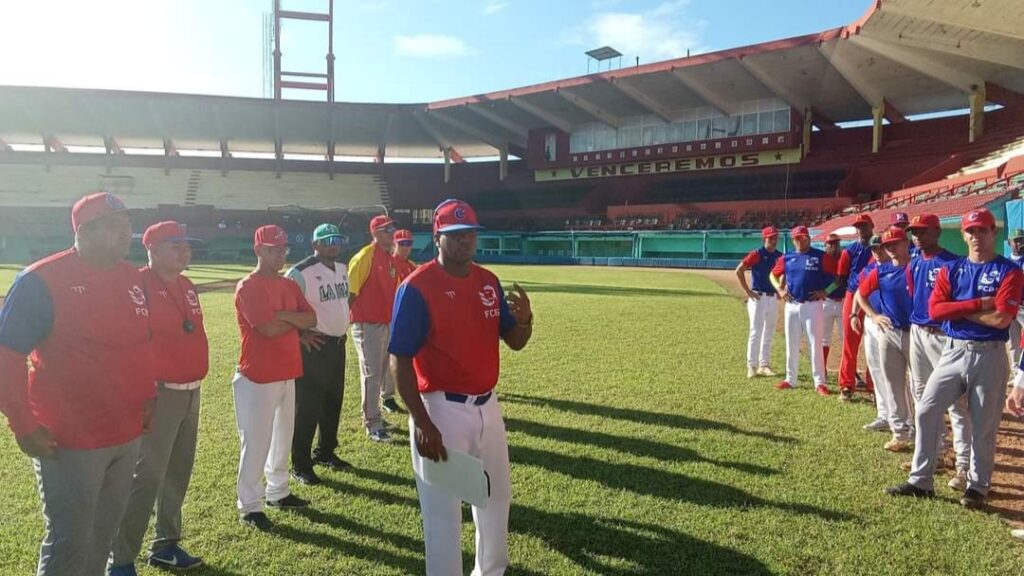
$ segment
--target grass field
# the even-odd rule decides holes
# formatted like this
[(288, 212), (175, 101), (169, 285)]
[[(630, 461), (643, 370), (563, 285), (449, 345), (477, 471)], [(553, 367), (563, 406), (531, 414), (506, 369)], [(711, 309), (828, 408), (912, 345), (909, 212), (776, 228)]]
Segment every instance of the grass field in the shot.
[[(500, 396), (509, 433), (513, 486), (510, 543), (514, 574), (744, 574), (1021, 575), (1024, 548), (1012, 541), (1003, 522), (993, 515), (962, 510), (944, 485), (935, 501), (895, 501), (881, 494), (882, 487), (904, 480), (898, 456), (882, 451), (883, 436), (859, 430), (874, 413), (868, 404), (845, 405), (818, 397), (806, 387), (791, 393), (774, 392), (768, 379), (744, 379), (745, 309), (706, 277), (673, 271), (541, 267), (494, 267), (506, 285), (518, 280), (532, 296), (537, 317), (534, 339), (523, 353), (504, 352)], [(294, 490), (314, 503), (310, 512), (273, 514), (277, 532), (267, 536), (239, 526), (234, 505), (234, 482), (238, 451), (229, 380), (239, 349), (230, 288), (203, 295), (211, 347), (211, 371), (205, 383), (198, 461), (185, 511), (188, 550), (205, 557), (209, 567), (195, 574), (422, 574), (422, 535), (404, 420), (392, 418), (400, 430), (393, 446), (370, 444), (359, 429), (357, 364), (350, 348), (340, 453), (357, 467), (352, 473), (324, 472), (325, 485)], [(29, 574), (34, 567), (42, 525), (31, 465), (5, 431), (0, 440), (0, 574)], [(201, 283), (237, 277), (239, 268), (198, 267), (192, 274)], [(464, 566), (472, 566), (472, 531), (467, 510), (463, 533)], [(783, 366), (781, 337), (776, 340), (775, 366)]]

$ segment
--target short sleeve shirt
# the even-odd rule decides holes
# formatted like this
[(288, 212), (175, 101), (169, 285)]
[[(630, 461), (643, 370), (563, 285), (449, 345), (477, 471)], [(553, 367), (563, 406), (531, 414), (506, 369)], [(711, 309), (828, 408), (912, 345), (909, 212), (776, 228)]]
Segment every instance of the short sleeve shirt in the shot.
[(241, 374), (253, 382), (260, 384), (290, 380), (303, 376), (303, 371), (298, 330), (292, 330), (271, 339), (260, 334), (257, 327), (275, 320), (277, 311), (313, 312), (296, 283), (282, 276), (269, 276), (251, 273), (237, 283), (235, 295), (236, 317), (241, 333), (241, 354), (238, 368)]

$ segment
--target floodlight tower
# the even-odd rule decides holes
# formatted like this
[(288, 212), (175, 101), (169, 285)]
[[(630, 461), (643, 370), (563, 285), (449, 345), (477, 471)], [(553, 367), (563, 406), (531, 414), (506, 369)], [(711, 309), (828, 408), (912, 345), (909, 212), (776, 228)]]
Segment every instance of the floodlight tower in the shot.
[[(281, 0), (273, 0), (273, 32), (274, 44), (273, 55), (274, 77), (274, 100), (281, 100), (283, 89), (294, 89), (320, 91), (325, 91), (328, 102), (334, 102), (334, 73), (333, 32), (334, 0), (327, 0), (328, 8), (327, 13), (319, 13), (281, 10)], [(281, 47), (281, 21), (287, 19), (326, 22), (328, 38), (328, 49), (326, 57), (326, 73), (299, 72), (283, 71), (281, 67), (282, 52)], [(301, 79), (315, 79), (321, 81), (301, 80)]]

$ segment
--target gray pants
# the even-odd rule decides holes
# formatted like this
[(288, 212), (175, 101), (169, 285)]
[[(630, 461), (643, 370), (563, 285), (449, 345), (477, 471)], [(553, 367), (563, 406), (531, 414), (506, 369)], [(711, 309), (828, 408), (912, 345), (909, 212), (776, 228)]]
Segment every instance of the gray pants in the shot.
[[(911, 392), (915, 403), (915, 410), (919, 410), (918, 405), (931, 375), (936, 368), (946, 346), (948, 339), (944, 333), (936, 333), (918, 325), (911, 325), (911, 344), (910, 365), (912, 384)], [(956, 456), (956, 465), (958, 469), (966, 470), (970, 467), (971, 449), (971, 422), (969, 416), (966, 397), (960, 397), (948, 409), (953, 435), (953, 445)], [(936, 455), (941, 458), (944, 452), (945, 432), (944, 426), (936, 450)]]
[(128, 499), (140, 444), (137, 439), (127, 443), (98, 449), (78, 450), (59, 448), (54, 456), (33, 460), (43, 507), (45, 531), (40, 550), (37, 576), (98, 576), (104, 574), (109, 554)]
[(888, 410), (887, 415), (890, 427), (895, 437), (904, 441), (910, 441), (913, 437), (913, 416), (911, 406), (911, 394), (908, 386), (907, 371), (910, 354), (910, 331), (894, 329), (887, 330), (876, 329), (875, 335), (879, 351), (883, 385), (878, 387), (878, 376), (876, 376), (876, 390), (880, 388), (885, 397), (883, 401)]
[(389, 355), (387, 350), (389, 341), (389, 324), (352, 323), (353, 342), (359, 359), (361, 383), (363, 424), (367, 431), (374, 431), (382, 427), (382, 420), (380, 404), (382, 399), (391, 399), (395, 392), (395, 385), (389, 371)]
[(147, 527), (155, 506), (156, 519), (155, 536), (150, 548), (152, 553), (180, 541), (182, 532), (182, 507), (191, 476), (195, 456), (200, 412), (200, 389), (188, 391), (170, 389), (159, 386), (151, 431), (143, 437), (129, 501), (115, 542), (111, 562), (112, 566), (120, 566), (133, 563), (140, 552)]
[(987, 495), (994, 466), (997, 433), (1001, 418), (1009, 369), (1009, 364), (1004, 341), (980, 342), (950, 339), (935, 370), (929, 379), (924, 392), (918, 404), (916, 444), (909, 482), (922, 489), (933, 489), (937, 447), (944, 426), (943, 413), (959, 398), (966, 397), (973, 431), (968, 487)]

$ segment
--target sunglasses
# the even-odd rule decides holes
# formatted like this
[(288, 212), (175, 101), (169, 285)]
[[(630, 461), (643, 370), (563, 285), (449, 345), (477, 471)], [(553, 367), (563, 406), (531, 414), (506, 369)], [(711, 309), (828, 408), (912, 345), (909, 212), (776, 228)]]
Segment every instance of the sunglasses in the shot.
[(324, 246), (342, 246), (347, 243), (347, 239), (342, 236), (329, 236), (331, 237), (324, 238), (317, 241), (317, 244)]
[(407, 247), (411, 247), (414, 243), (411, 241), (399, 241), (397, 244), (400, 246)]

